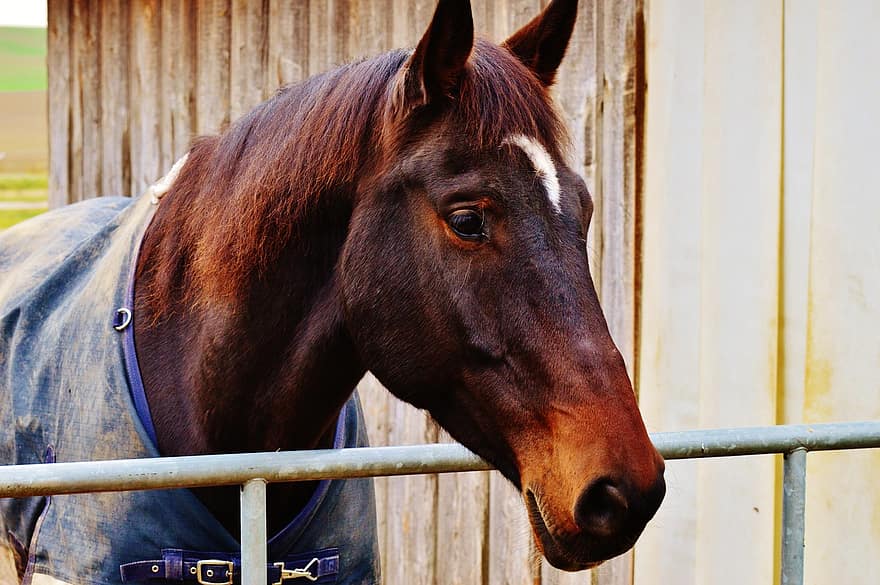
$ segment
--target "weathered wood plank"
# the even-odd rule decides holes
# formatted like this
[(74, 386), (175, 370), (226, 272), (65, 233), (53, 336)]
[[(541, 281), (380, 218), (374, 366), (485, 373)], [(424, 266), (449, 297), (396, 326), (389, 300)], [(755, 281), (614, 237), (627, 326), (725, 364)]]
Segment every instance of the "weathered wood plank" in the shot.
[(71, 201), (70, 194), (73, 171), (69, 165), (73, 148), (70, 123), (72, 94), (71, 87), (71, 27), (72, 9), (70, 0), (50, 0), (48, 4), (47, 57), (48, 80), (49, 158), (49, 205), (53, 208), (63, 206)]
[(526, 514), (525, 507), (517, 490), (498, 472), (491, 472), (489, 483), (489, 505), (488, 580), (489, 585), (521, 585), (525, 583), (540, 583), (540, 565), (537, 560), (534, 542)]
[(89, 58), (84, 53), (84, 43), (86, 20), (88, 7), (86, 0), (73, 0), (71, 4), (70, 37), (70, 48), (71, 52), (69, 65), (71, 70), (70, 79), (70, 110), (69, 114), (70, 130), (70, 139), (69, 162), (71, 169), (68, 198), (68, 202), (75, 202), (83, 199), (82, 187), (83, 175), (83, 150), (84, 146), (82, 116), (83, 103), (82, 86), (82, 60)]
[(130, 193), (134, 196), (140, 195), (146, 187), (161, 176), (160, 160), (160, 102), (162, 90), (162, 77), (159, 67), (159, 49), (161, 41), (159, 0), (135, 0), (130, 3), (131, 35), (130, 69), (131, 73), (130, 98), (132, 148), (130, 153), (131, 161), (131, 180)]
[(195, 54), (196, 36), (195, 32), (196, 18), (193, 6), (186, 3), (166, 0), (162, 2), (161, 15), (162, 39), (160, 57), (162, 76), (162, 98), (160, 102), (161, 132), (161, 140), (160, 145), (161, 157), (160, 169), (163, 174), (175, 161), (187, 151), (195, 130), (195, 87), (193, 83), (196, 72)]
[(196, 91), (196, 131), (200, 134), (210, 134), (217, 133), (227, 125), (230, 119), (230, 49), (231, 35), (230, 12), (230, 0), (205, 0), (197, 4), (197, 33), (199, 41), (196, 47), (197, 86)]
[(348, 43), (349, 59), (367, 58), (392, 49), (393, 17), (393, 0), (352, 0), (350, 4), (348, 16), (350, 37)]
[(269, 0), (269, 16), (265, 89), (267, 98), (278, 87), (305, 79), (308, 75), (310, 38), (309, 33), (309, 15), (310, 9), (308, 0)]
[(107, 0), (102, 7), (100, 53), (102, 94), (101, 99), (101, 180), (100, 191), (102, 195), (129, 195), (130, 179), (129, 107), (128, 102), (129, 87), (128, 80), (129, 3), (123, 0)]
[(230, 78), (230, 120), (234, 121), (264, 99), (265, 68), (268, 56), (268, 7), (263, 3), (255, 3), (248, 0), (232, 0), (231, 25)]
[[(367, 373), (358, 385), (358, 391), (363, 407), (369, 440), (372, 446), (384, 446), (390, 444), (389, 439), (390, 424), (392, 415), (390, 411), (391, 397), (389, 393), (371, 373)], [(377, 528), (380, 558), (384, 565), (387, 561), (387, 542), (389, 509), (393, 504), (388, 501), (388, 486), (389, 478), (374, 478), (374, 485), (376, 498)]]
[(101, 21), (103, 6), (88, 4), (77, 17), (82, 19), (81, 36), (74, 38), (78, 67), (77, 75), (82, 97), (81, 110), (81, 127), (83, 152), (88, 154), (83, 156), (80, 186), (80, 194), (82, 198), (91, 198), (101, 194), (102, 135), (101, 128), (102, 90), (100, 64), (101, 49)]
[(309, 75), (320, 73), (349, 60), (348, 44), (349, 34), (349, 0), (328, 0), (324, 2), (314, 2), (309, 4)]
[[(413, 585), (433, 585), (437, 578), (437, 541), (436, 537), (437, 475), (422, 475), (409, 477), (389, 478), (388, 483), (387, 533), (386, 556), (383, 562), (385, 583), (405, 583)], [(415, 444), (436, 442), (437, 434), (434, 426), (423, 413), (400, 401), (395, 399), (390, 409), (391, 414), (389, 434), (389, 441), (393, 444)]]
[[(488, 565), (488, 551), (486, 545), (488, 541), (489, 501), (489, 472), (441, 474), (438, 479), (437, 539), (438, 546), (437, 561), (437, 584), (483, 584), (489, 576), (485, 572)], [(441, 442), (452, 442), (451, 437), (443, 431), (438, 431)]]

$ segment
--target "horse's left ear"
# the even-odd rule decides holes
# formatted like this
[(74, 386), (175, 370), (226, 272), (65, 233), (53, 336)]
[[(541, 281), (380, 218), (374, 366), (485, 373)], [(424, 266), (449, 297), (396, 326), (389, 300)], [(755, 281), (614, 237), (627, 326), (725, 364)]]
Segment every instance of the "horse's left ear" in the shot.
[(573, 30), (577, 15), (577, 0), (553, 0), (542, 12), (502, 44), (507, 48), (535, 73), (546, 87), (553, 84), (557, 70), (565, 54)]
[(474, 37), (472, 12), (469, 0), (439, 0), (431, 22), (405, 67), (404, 96), (402, 96), (409, 106), (423, 105), (454, 95), (473, 47)]

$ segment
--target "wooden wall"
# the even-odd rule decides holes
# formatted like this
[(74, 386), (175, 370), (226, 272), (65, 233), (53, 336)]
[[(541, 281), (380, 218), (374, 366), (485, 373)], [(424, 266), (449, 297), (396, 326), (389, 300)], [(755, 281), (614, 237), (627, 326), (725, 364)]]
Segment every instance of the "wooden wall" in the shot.
[[(433, 14), (434, 0), (203, 0), (195, 3), (172, 0), (49, 0), (50, 203), (56, 207), (97, 195), (139, 194), (170, 167), (196, 134), (214, 133), (284, 84), (297, 81), (341, 63), (397, 47), (414, 45)], [(636, 361), (638, 306), (636, 302), (640, 128), (643, 93), (643, 34), (642, 0), (582, 0), (578, 24), (555, 92), (572, 136), (571, 165), (584, 176), (597, 202), (589, 244), (594, 277), (615, 337), (631, 367)], [(630, 554), (591, 572), (564, 575), (537, 559), (520, 498), (496, 472), (376, 480), (385, 582), (391, 585), (452, 584), (630, 584), (633, 568)], [(374, 445), (446, 441), (442, 432), (421, 413), (392, 398), (369, 377), (361, 385)], [(535, 15), (546, 2), (539, 0), (474, 1), (476, 31), (499, 42)]]

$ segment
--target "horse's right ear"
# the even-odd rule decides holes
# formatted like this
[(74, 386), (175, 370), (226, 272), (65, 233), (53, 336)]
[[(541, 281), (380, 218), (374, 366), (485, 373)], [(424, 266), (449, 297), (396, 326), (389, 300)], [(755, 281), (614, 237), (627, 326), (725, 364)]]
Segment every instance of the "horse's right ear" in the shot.
[(553, 84), (557, 70), (563, 58), (573, 31), (577, 15), (577, 0), (553, 0), (542, 12), (502, 44), (507, 48), (532, 70), (546, 87)]
[(454, 96), (474, 43), (473, 19), (469, 0), (439, 0), (431, 22), (412, 55), (403, 68), (402, 91), (397, 97), (405, 102), (404, 106), (408, 109)]

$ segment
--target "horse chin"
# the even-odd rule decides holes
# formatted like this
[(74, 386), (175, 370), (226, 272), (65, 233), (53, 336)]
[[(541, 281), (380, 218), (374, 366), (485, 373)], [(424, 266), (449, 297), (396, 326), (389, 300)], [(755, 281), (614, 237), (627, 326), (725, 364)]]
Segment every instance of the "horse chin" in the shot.
[(536, 542), (541, 552), (550, 564), (557, 569), (572, 572), (582, 571), (594, 568), (631, 548), (635, 539), (631, 542), (610, 543), (606, 542), (592, 542), (580, 536), (572, 536), (554, 535), (546, 520), (534, 492), (526, 489), (523, 496)]

